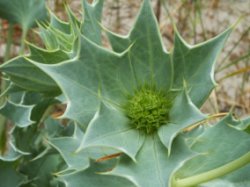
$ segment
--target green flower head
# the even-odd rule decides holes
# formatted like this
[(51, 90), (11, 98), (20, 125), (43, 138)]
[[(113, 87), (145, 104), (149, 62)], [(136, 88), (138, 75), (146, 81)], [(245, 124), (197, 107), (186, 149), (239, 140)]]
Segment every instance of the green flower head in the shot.
[(141, 130), (147, 133), (151, 133), (155, 131), (162, 125), (166, 124), (168, 120), (169, 116), (169, 112), (172, 104), (172, 99), (169, 94), (166, 93), (162, 91), (156, 89), (152, 86), (145, 85), (137, 90), (133, 95), (131, 95), (127, 102), (125, 106), (125, 111), (130, 121), (131, 126), (139, 130)]

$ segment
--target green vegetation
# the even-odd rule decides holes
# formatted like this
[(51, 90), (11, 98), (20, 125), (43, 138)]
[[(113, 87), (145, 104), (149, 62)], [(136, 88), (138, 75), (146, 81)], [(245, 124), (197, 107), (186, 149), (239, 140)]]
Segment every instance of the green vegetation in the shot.
[[(98, 0), (90, 5), (86, 0), (82, 0), (83, 18), (79, 20), (66, 5), (69, 22), (64, 22), (50, 12), (50, 18), (34, 16), (34, 12), (44, 11), (44, 2), (39, 6), (26, 1), (18, 1), (24, 7), (29, 6), (36, 7), (19, 15), (13, 14), (12, 8), (18, 8), (17, 4), (1, 0), (12, 14), (0, 10), (0, 16), (20, 24), (26, 37), (27, 29), (37, 22), (39, 27), (39, 32), (44, 48), (28, 43), (29, 53), (25, 54), (23, 38), (19, 56), (8, 60), (1, 65), (2, 81), (0, 132), (0, 176), (1, 186), (8, 187), (18, 186), (23, 187), (128, 187), (203, 187), (228, 186), (239, 187), (250, 185), (250, 141), (249, 134), (250, 118), (235, 119), (231, 112), (216, 122), (209, 122), (212, 117), (202, 113), (200, 108), (208, 98), (215, 86), (214, 73), (215, 62), (234, 26), (230, 27), (217, 36), (199, 44), (193, 45), (187, 44), (175, 28), (174, 49), (166, 52), (159, 30), (158, 24), (149, 0), (143, 1), (135, 23), (127, 36), (123, 36), (112, 32), (101, 25), (101, 14), (104, 1)], [(102, 33), (103, 29), (113, 49), (106, 48), (102, 43)], [(63, 111), (56, 113), (60, 106)]]

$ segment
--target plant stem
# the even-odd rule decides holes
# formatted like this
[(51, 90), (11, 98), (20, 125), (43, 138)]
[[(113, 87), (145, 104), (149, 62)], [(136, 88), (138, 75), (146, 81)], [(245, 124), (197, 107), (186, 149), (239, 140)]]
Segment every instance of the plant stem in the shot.
[(223, 80), (233, 76), (235, 76), (239, 74), (245, 73), (250, 71), (250, 66), (247, 67), (239, 69), (238, 70), (226, 75), (218, 80), (218, 82), (224, 81)]
[(6, 118), (4, 116), (0, 115), (0, 155), (3, 154), (4, 154), (6, 145)]
[(217, 178), (223, 176), (236, 170), (250, 163), (250, 152), (248, 152), (248, 153), (241, 157), (229, 163), (217, 168), (200, 174), (182, 179), (174, 179), (173, 182), (173, 186), (176, 187), (188, 187), (197, 185)]
[(9, 23), (8, 28), (7, 38), (5, 51), (4, 58), (4, 62), (8, 60), (10, 55), (11, 49), (12, 40), (13, 30), (13, 24)]
[(24, 28), (22, 32), (21, 39), (21, 44), (19, 53), (20, 55), (24, 54), (25, 46), (25, 40), (27, 33), (27, 29)]
[(229, 114), (227, 113), (215, 113), (217, 114), (210, 115), (205, 119), (197, 122), (197, 123), (194, 124), (184, 129), (183, 132), (188, 132), (203, 124), (208, 122), (210, 120), (218, 118), (224, 117)]

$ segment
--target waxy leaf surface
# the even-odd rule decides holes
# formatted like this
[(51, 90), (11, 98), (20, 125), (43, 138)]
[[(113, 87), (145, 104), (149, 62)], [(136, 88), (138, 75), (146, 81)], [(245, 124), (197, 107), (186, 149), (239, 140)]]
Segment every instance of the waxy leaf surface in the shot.
[(172, 150), (171, 154), (169, 157), (167, 150), (163, 145), (157, 136), (150, 136), (152, 137), (147, 137), (145, 141), (136, 158), (136, 163), (127, 157), (123, 157), (120, 162), (109, 174), (123, 177), (129, 180), (134, 183), (138, 187), (155, 187), (153, 186), (162, 187), (171, 186), (171, 178), (175, 170), (182, 166), (185, 161), (191, 158), (193, 154), (187, 147), (182, 139), (178, 138), (175, 141)]
[(17, 126), (22, 127), (26, 127), (34, 123), (30, 118), (31, 118), (31, 112), (34, 106), (28, 106), (20, 104), (16, 104), (9, 101), (7, 101), (4, 106), (3, 105), (0, 109), (0, 113), (9, 119)]
[(24, 180), (25, 182), (25, 177), (26, 176), (22, 175), (16, 171), (15, 164), (14, 162), (4, 162), (0, 160), (0, 176), (1, 186), (6, 187), (19, 186)]
[(100, 108), (100, 109), (89, 125), (84, 138), (83, 142), (81, 146), (82, 148), (91, 146), (96, 147), (111, 147), (125, 153), (130, 156), (135, 161), (135, 156), (142, 145), (144, 141), (144, 135), (137, 130), (132, 128), (128, 125), (129, 119), (122, 113), (114, 108), (113, 109), (107, 106), (103, 105)]
[[(60, 93), (60, 91), (54, 80), (52, 79), (38, 68), (29, 62), (30, 61), (28, 58), (22, 57), (18, 57), (9, 61), (1, 66), (1, 71), (5, 72), (10, 77), (11, 81), (18, 85), (20, 87), (29, 91), (42, 92), (48, 94), (56, 95), (56, 94)], [(51, 58), (49, 59), (42, 58), (44, 59), (43, 61), (49, 62), (53, 62), (50, 55), (52, 53), (46, 54), (46, 58)], [(40, 58), (44, 55), (40, 53)], [(54, 54), (56, 59), (57, 54)], [(33, 54), (34, 55), (34, 59), (36, 59), (35, 55)], [(29, 72), (28, 76), (27, 72)], [(39, 62), (42, 60), (38, 61)]]
[(173, 57), (173, 65), (174, 73), (173, 84), (173, 88), (177, 89), (183, 87), (183, 81), (184, 79), (187, 85), (187, 89), (191, 91), (189, 94), (192, 101), (195, 105), (199, 107), (205, 102), (215, 85), (214, 76), (214, 66), (218, 55), (223, 47), (225, 42), (232, 30), (232, 28), (229, 28), (218, 36), (203, 43), (192, 46), (188, 44), (181, 38), (180, 34), (176, 30), (175, 35)]
[(171, 146), (172, 142), (178, 133), (187, 127), (205, 118), (205, 114), (204, 116), (195, 105), (194, 105), (185, 91), (183, 91), (176, 97), (169, 115), (169, 122), (165, 125), (164, 125), (159, 129), (158, 134), (160, 138), (163, 143), (168, 149), (170, 155)]
[(55, 138), (48, 140), (53, 147), (58, 150), (58, 151), (61, 155), (65, 161), (68, 166), (67, 170), (68, 169), (81, 170), (88, 168), (86, 167), (89, 167), (89, 159), (90, 155), (88, 151), (84, 150), (85, 151), (77, 151), (80, 146), (81, 143), (84, 135), (82, 131), (78, 128), (76, 128), (74, 133), (73, 136), (69, 137), (63, 137)]
[(117, 176), (111, 176), (103, 174), (101, 173), (106, 170), (112, 169), (113, 165), (112, 163), (97, 163), (93, 162), (95, 163), (91, 163), (91, 165), (88, 169), (84, 170), (80, 170), (66, 175), (62, 175), (58, 178), (65, 183), (69, 187), (80, 187), (84, 186), (89, 187), (101, 187), (99, 186), (108, 187), (136, 187), (134, 184), (127, 180), (121, 177)]
[(250, 170), (250, 166), (248, 163), (248, 165), (223, 177), (219, 179), (216, 179), (210, 182), (204, 183), (206, 184), (202, 184), (198, 187), (245, 187), (250, 186), (250, 174), (249, 176)]
[(186, 163), (183, 168), (180, 169), (177, 174), (178, 178), (182, 178), (198, 174), (217, 168), (237, 159), (246, 154), (250, 152), (250, 143), (249, 134), (243, 131), (236, 129), (240, 122), (233, 119), (232, 115), (229, 115), (213, 126), (207, 127), (201, 135), (196, 138), (191, 148), (194, 151), (201, 154)]
[(101, 44), (101, 29), (100, 25), (102, 13), (103, 4), (104, 0), (96, 0), (91, 4), (84, 0), (82, 0), (84, 15), (84, 22), (82, 26), (81, 31), (84, 35), (92, 41), (98, 44)]

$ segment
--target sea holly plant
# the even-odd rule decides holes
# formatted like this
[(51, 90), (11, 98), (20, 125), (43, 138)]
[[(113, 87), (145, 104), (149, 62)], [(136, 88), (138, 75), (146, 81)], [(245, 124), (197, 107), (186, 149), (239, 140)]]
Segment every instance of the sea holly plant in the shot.
[[(83, 23), (75, 18), (72, 12), (68, 9), (69, 23), (62, 22), (51, 13), (51, 22), (47, 26), (41, 23), (41, 36), (45, 44), (45, 50), (30, 44), (30, 54), (21, 56), (4, 63), (0, 68), (13, 85), (19, 86), (24, 93), (31, 92), (42, 95), (41, 101), (49, 98), (54, 101), (46, 105), (49, 109), (56, 102), (62, 102), (66, 104), (66, 109), (59, 119), (48, 118), (48, 109), (44, 112), (41, 118), (36, 118), (33, 125), (18, 125), (21, 130), (13, 132), (20, 156), (12, 159), (18, 163), (11, 165), (5, 157), (7, 150), (3, 154), (0, 168), (5, 168), (19, 180), (23, 180), (15, 186), (40, 186), (97, 187), (101, 186), (110, 187), (116, 186), (127, 187), (184, 187), (203, 186), (207, 187), (229, 185), (237, 187), (250, 185), (249, 166), (250, 159), (249, 118), (236, 120), (231, 112), (221, 120), (210, 124), (208, 120), (214, 116), (203, 114), (199, 109), (207, 99), (215, 84), (213, 77), (214, 63), (233, 27), (229, 28), (217, 36), (203, 43), (192, 46), (186, 43), (175, 28), (174, 48), (169, 53), (164, 47), (155, 16), (149, 0), (143, 1), (137, 18), (134, 25), (128, 35), (122, 36), (110, 31), (101, 24), (101, 12), (103, 1), (99, 0), (95, 1), (91, 4), (83, 0)], [(19, 111), (18, 106), (9, 101), (0, 109), (1, 113), (16, 123), (20, 120), (20, 116), (29, 118), (26, 113), (17, 112), (10, 114), (9, 106), (14, 111)], [(35, 148), (28, 149), (19, 142), (24, 140), (29, 141), (25, 138), (26, 132), (29, 136), (33, 133), (38, 134), (39, 140), (35, 139)], [(108, 36), (112, 49), (108, 49), (103, 46), (101, 40), (103, 31)], [(28, 111), (44, 111), (30, 106)], [(67, 119), (67, 123), (60, 123), (60, 119)], [(33, 167), (38, 168), (36, 173), (31, 172)], [(37, 166), (44, 162), (44, 167)], [(29, 75), (27, 67), (31, 69)], [(36, 77), (32, 70), (36, 70)]]

